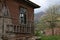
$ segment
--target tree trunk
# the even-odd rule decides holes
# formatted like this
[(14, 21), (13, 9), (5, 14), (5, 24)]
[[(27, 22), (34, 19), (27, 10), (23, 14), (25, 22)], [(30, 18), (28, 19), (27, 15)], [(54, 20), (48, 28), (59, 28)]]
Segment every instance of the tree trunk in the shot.
[(52, 28), (52, 34), (54, 37), (54, 28)]

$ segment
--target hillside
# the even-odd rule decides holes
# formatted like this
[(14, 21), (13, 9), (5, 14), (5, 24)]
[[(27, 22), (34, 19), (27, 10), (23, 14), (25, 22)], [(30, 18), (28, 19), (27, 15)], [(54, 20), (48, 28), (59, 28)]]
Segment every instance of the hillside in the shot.
[(39, 12), (39, 13), (34, 14), (34, 20), (35, 22), (39, 22), (39, 21), (41, 17), (42, 16), (46, 13), (43, 12)]

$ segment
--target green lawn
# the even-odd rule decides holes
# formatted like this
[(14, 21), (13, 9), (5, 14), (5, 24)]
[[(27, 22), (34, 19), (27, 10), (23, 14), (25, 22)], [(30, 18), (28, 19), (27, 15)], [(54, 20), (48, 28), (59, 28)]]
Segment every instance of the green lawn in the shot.
[(41, 40), (60, 40), (60, 36), (42, 36)]

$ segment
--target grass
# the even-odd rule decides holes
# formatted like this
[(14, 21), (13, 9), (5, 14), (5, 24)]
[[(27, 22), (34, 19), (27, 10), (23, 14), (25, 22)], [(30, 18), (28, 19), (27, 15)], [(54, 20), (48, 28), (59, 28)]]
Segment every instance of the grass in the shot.
[[(41, 40), (60, 40), (60, 35), (48, 36), (45, 35), (40, 33), (38, 30), (35, 34), (37, 37), (41, 37)], [(40, 39), (39, 38), (39, 40), (40, 40)]]
[(60, 36), (42, 36), (41, 40), (60, 40)]

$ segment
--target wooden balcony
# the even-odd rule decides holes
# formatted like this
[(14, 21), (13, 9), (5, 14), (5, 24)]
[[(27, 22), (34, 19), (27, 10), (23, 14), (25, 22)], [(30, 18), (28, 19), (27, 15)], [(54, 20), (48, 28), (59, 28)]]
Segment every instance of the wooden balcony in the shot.
[(6, 32), (9, 33), (21, 34), (33, 34), (34, 32), (34, 28), (33, 24), (25, 24), (21, 25), (7, 25), (7, 29)]

